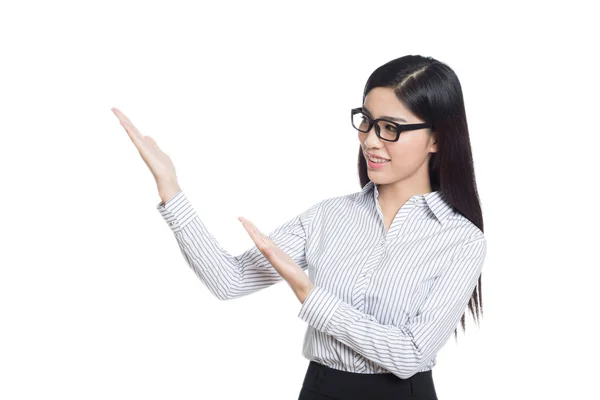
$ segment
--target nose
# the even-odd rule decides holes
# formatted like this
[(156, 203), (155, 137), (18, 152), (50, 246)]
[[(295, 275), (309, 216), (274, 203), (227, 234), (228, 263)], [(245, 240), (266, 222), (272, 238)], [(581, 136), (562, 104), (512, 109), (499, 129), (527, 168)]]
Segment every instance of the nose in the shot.
[(373, 125), (369, 131), (365, 133), (361, 131), (361, 136), (363, 147), (368, 148), (379, 147), (380, 144), (381, 146), (381, 140), (377, 135), (375, 131), (375, 125)]

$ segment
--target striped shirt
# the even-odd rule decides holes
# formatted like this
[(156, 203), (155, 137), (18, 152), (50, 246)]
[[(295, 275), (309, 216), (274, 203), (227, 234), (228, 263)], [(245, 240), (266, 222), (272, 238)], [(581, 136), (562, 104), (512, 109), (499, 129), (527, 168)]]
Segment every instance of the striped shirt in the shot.
[[(301, 305), (298, 316), (308, 324), (301, 355), (305, 358), (336, 369), (357, 373), (391, 373), (403, 379), (435, 367), (437, 353), (452, 335), (465, 311), (481, 272), (486, 252), (486, 242), (483, 232), (449, 204), (440, 190), (414, 195), (401, 207), (387, 231), (378, 198), (378, 185), (370, 181), (361, 191), (322, 200), (273, 230), (268, 236), (303, 269), (307, 270), (314, 287)], [(255, 246), (237, 256), (229, 254), (209, 232), (184, 194), (181, 190), (165, 203), (161, 202), (156, 207), (172, 230), (186, 262), (212, 294), (222, 300), (233, 299), (253, 293), (284, 280)]]

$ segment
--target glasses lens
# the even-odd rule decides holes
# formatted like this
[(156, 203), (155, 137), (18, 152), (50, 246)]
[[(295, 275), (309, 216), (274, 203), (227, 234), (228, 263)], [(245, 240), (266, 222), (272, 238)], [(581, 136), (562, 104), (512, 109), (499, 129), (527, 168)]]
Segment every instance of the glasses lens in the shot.
[(380, 121), (378, 121), (379, 130), (380, 134), (380, 137), (385, 140), (392, 141), (396, 140), (396, 138), (398, 134), (398, 130), (395, 124), (392, 123), (384, 120)]
[(367, 132), (369, 127), (369, 117), (364, 114), (360, 112), (356, 113), (352, 116), (352, 123), (355, 129), (356, 129), (362, 132)]
[[(383, 120), (378, 122), (379, 131), (381, 139), (391, 141), (395, 141), (397, 137), (398, 133), (398, 129), (394, 123), (387, 121)], [(369, 128), (369, 124), (371, 120), (369, 116), (360, 112), (356, 112), (352, 117), (352, 123), (354, 128), (362, 132), (368, 132)]]

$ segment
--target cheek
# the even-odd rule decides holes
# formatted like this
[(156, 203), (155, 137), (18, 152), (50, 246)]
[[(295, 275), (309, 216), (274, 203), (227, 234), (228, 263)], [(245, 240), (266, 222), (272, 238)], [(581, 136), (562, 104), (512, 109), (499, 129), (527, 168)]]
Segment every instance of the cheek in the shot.
[(402, 142), (398, 141), (394, 146), (388, 147), (388, 154), (392, 160), (392, 164), (395, 170), (411, 170), (422, 163), (423, 157), (427, 155), (423, 152), (423, 146), (415, 141), (410, 141)]

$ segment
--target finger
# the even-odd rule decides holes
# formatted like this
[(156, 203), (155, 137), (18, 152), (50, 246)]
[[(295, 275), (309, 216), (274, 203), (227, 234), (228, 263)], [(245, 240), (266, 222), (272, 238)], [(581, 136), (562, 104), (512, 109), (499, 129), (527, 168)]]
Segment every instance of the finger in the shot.
[(137, 128), (133, 124), (125, 114), (116, 108), (111, 108), (119, 120), (121, 124), (127, 132), (134, 144), (139, 145), (143, 143), (143, 137)]
[(125, 115), (122, 111), (115, 107), (113, 107), (112, 110), (121, 122), (122, 121), (123, 121), (132, 125), (133, 125), (129, 118)]
[(113, 108), (114, 113), (119, 119), (121, 124), (126, 131), (130, 139), (136, 147), (138, 151), (146, 163), (149, 164), (149, 157), (151, 157), (151, 152), (155, 152), (158, 150), (160, 150), (156, 142), (151, 137), (147, 136), (143, 136), (120, 110)]
[(252, 234), (258, 239), (266, 243), (266, 236), (259, 231), (259, 230), (251, 221), (244, 219), (244, 220), (246, 224), (249, 228)]
[(258, 230), (252, 222), (240, 216), (238, 218), (258, 248), (268, 259), (275, 267), (280, 267), (285, 264), (295, 264), (295, 261), (286, 253), (281, 250), (269, 237)]
[(251, 237), (255, 242), (256, 243), (260, 238), (257, 231), (256, 227), (248, 220), (242, 217), (237, 218), (240, 220), (243, 226)]
[(267, 236), (260, 231), (252, 222), (246, 219), (243, 220), (249, 225), (249, 226), (253, 233), (260, 238), (265, 241), (267, 241), (269, 240), (268, 236)]
[(271, 243), (265, 240), (264, 236), (260, 232), (250, 221), (242, 217), (237, 218), (241, 221), (244, 227), (254, 242), (261, 251), (266, 251), (272, 254), (272, 251), (269, 250)]

